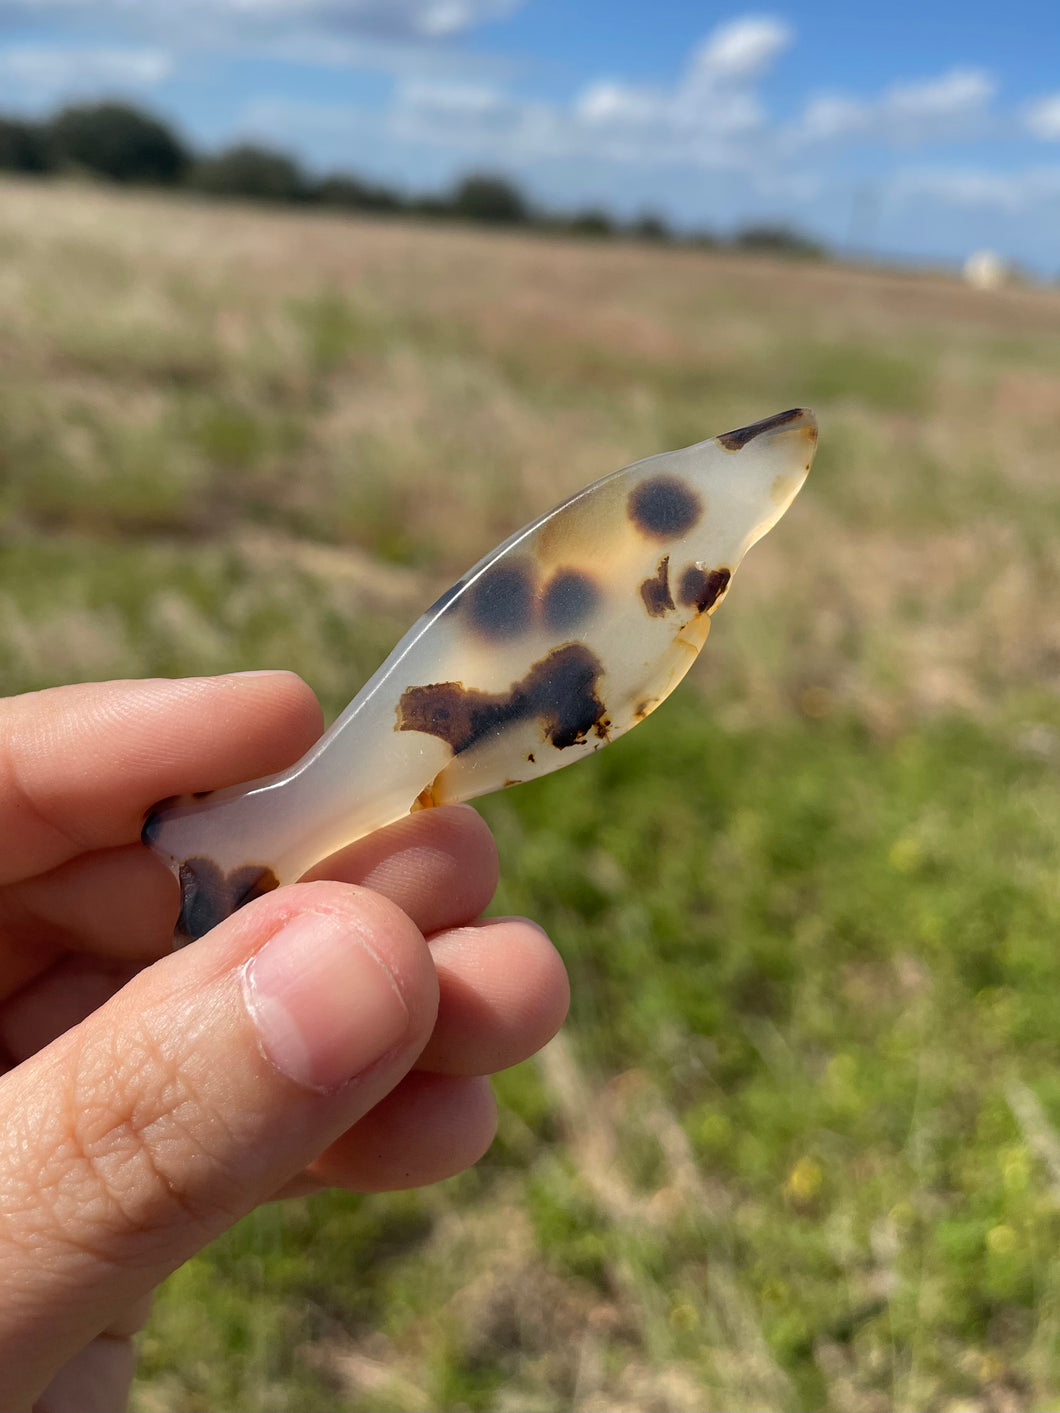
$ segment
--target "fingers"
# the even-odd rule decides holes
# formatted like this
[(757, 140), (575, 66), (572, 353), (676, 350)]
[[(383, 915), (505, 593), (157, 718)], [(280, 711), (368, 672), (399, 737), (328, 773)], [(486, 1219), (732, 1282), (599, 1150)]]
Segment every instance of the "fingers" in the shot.
[(437, 976), (421, 934), (399, 910), (376, 894), (336, 884), (317, 883), (280, 890), (242, 910), (206, 938), (140, 973), (113, 1000), (0, 1081), (0, 1285), (20, 1293), (0, 1314), (0, 1369), (19, 1372), (4, 1397), (14, 1406), (31, 1403), (71, 1354), (105, 1329), (138, 1297), (230, 1223), (278, 1190), (378, 1105), (410, 1069), (435, 1023)]
[(133, 959), (152, 959), (172, 949), (172, 922), (179, 908), (179, 884), (163, 863), (138, 843), (81, 855), (47, 871), (0, 889), (0, 932), (7, 945), (30, 938), (68, 948)]
[[(118, 958), (151, 960), (171, 951), (173, 925), (179, 905), (179, 888), (165, 865), (138, 843), (81, 855), (43, 873), (0, 887), (0, 1001), (49, 965), (58, 949), (70, 949)], [(449, 806), (420, 812), (365, 839), (327, 861), (310, 876), (366, 885), (397, 903), (425, 934), (469, 922), (488, 904), (497, 882), (497, 849), (484, 821), (468, 806)]]
[(230, 785), (277, 770), (297, 759), (319, 735), (323, 721), (312, 691), (290, 672), (170, 681), (165, 679), (61, 687), (4, 700), (0, 709), (0, 884), (48, 870), (83, 852), (131, 843), (138, 839), (145, 811), (161, 797)]
[(478, 916), (489, 903), (497, 886), (498, 868), (497, 848), (487, 825), (471, 806), (459, 805), (420, 811), (359, 841), (322, 863), (307, 877), (335, 879), (368, 887), (397, 903), (426, 935), (465, 923)]
[[(442, 933), (430, 939), (430, 953), (438, 974), (439, 1000), (434, 1030), (416, 1062), (417, 1069), (456, 1076), (487, 1075), (525, 1060), (552, 1037), (564, 1019), (569, 1002), (569, 986), (562, 961), (543, 931), (525, 919), (494, 919)], [(100, 1007), (130, 979), (136, 964), (76, 956), (63, 960), (0, 1009), (0, 1047), (17, 1062), (27, 1058)]]
[(563, 962), (545, 933), (526, 918), (489, 919), (433, 937), (430, 945), (439, 980), (440, 1005), (433, 1033), (417, 1062), (417, 1068), (452, 1075), (488, 1075), (523, 1061), (547, 1043), (562, 1025), (570, 1002), (569, 984)]
[(358, 1192), (394, 1191), (433, 1183), (455, 1175), (480, 1160), (496, 1134), (496, 1105), (488, 1078), (428, 1074), (416, 1071), (405, 1078), (402, 1084), (326, 1151), (311, 1167), (308, 1174), (324, 1185), (345, 1187)]

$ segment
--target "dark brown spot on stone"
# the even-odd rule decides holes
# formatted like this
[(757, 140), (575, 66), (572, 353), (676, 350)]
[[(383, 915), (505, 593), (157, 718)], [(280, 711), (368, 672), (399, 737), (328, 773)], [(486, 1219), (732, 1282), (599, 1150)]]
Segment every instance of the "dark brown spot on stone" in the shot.
[(531, 752), (527, 756), (526, 758), (529, 763), (536, 763), (535, 753)]
[(603, 670), (598, 658), (584, 644), (574, 643), (554, 649), (505, 693), (488, 693), (453, 682), (411, 687), (403, 693), (398, 706), (397, 729), (426, 732), (448, 742), (456, 756), (491, 736), (499, 735), (513, 722), (536, 719), (541, 722), (546, 738), (559, 750), (584, 741), (591, 730), (604, 735), (609, 724), (596, 687)]
[(682, 576), (679, 591), (680, 600), (684, 605), (696, 608), (700, 613), (711, 609), (727, 588), (731, 578), (731, 572), (726, 568), (720, 568), (707, 571), (693, 564), (685, 570)]
[(793, 421), (802, 415), (802, 408), (794, 408), (741, 428), (719, 435), (714, 439), (727, 451), (738, 451), (764, 432), (778, 429)]
[(645, 535), (662, 540), (675, 538), (684, 534), (695, 525), (701, 514), (702, 508), (698, 495), (679, 477), (663, 475), (644, 481), (631, 493), (628, 503), (629, 518)]
[(660, 560), (655, 576), (644, 580), (640, 587), (641, 597), (650, 616), (660, 617), (675, 607), (670, 588), (668, 572), (669, 556), (667, 555)]
[(534, 581), (532, 567), (525, 561), (515, 560), (511, 562), (502, 561), (486, 571), (467, 588), (464, 602), (470, 626), (484, 637), (496, 640), (511, 638), (527, 631), (532, 624), (534, 605)]
[(193, 857), (181, 863), (179, 874), (182, 896), (181, 912), (176, 931), (179, 945), (198, 939), (245, 904), (275, 889), (279, 879), (270, 867), (254, 864), (242, 866), (225, 875), (213, 860), (203, 857)]
[(597, 606), (599, 595), (593, 580), (585, 573), (575, 570), (562, 570), (550, 581), (545, 590), (542, 609), (545, 626), (550, 630), (565, 634), (571, 632), (586, 620)]

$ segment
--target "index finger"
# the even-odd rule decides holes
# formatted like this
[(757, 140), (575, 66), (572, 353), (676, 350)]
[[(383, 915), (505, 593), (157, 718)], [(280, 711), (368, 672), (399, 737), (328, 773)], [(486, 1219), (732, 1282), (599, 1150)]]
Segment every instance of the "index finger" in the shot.
[(137, 841), (146, 811), (161, 798), (235, 784), (282, 769), (300, 756), (319, 735), (324, 722), (312, 689), (288, 671), (203, 678), (123, 681), (52, 688), (0, 701), (0, 885), (56, 867), (82, 853)]

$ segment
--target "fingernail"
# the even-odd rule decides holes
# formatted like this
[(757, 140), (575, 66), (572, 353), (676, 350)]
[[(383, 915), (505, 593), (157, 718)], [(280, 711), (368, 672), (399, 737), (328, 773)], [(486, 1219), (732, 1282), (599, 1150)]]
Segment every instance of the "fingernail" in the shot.
[(402, 1041), (409, 1025), (409, 1013), (393, 976), (358, 933), (348, 918), (330, 913), (302, 913), (272, 937), (245, 967), (243, 977), (245, 1004), (260, 1036), (263, 1051), (275, 1066), (295, 1082), (316, 1090), (329, 1090), (346, 1083)]

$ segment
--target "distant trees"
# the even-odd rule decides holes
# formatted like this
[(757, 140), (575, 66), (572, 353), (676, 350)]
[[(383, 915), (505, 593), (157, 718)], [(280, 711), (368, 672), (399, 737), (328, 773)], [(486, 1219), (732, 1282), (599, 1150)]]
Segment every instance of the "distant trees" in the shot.
[(530, 219), (529, 205), (517, 187), (505, 177), (487, 173), (473, 173), (460, 180), (452, 191), (448, 204), (451, 214), (463, 219), (494, 224), (522, 224)]
[(119, 101), (71, 105), (44, 122), (0, 116), (0, 169), (32, 174), (75, 171), (123, 183), (165, 186), (181, 185), (210, 195), (279, 203), (305, 203), (338, 210), (402, 213), (420, 219), (446, 218), (497, 226), (529, 225), (547, 232), (566, 233), (596, 239), (626, 239), (709, 248), (724, 246), (776, 256), (820, 259), (827, 251), (818, 241), (783, 224), (760, 223), (747, 226), (727, 240), (705, 230), (675, 232), (663, 216), (648, 210), (625, 224), (603, 207), (591, 206), (567, 214), (536, 207), (515, 182), (503, 173), (476, 170), (458, 179), (448, 191), (408, 195), (341, 170), (317, 177), (308, 173), (287, 153), (253, 142), (240, 143), (213, 154), (196, 153), (159, 117)]
[(0, 169), (28, 172), (44, 172), (50, 166), (44, 134), (40, 125), (13, 119), (0, 118)]
[(399, 210), (403, 203), (400, 196), (388, 187), (367, 182), (347, 173), (333, 173), (318, 180), (312, 187), (310, 193), (311, 199), (321, 204), (339, 208), (384, 211)]
[(600, 208), (588, 208), (575, 214), (564, 223), (570, 232), (577, 235), (597, 238), (614, 236), (616, 228), (616, 224), (612, 216), (606, 211)]
[(651, 241), (666, 242), (673, 239), (673, 234), (667, 222), (658, 213), (647, 211), (639, 216), (629, 227), (630, 233), (639, 239)]
[(308, 192), (307, 183), (297, 163), (285, 154), (257, 145), (248, 143), (234, 146), (214, 156), (200, 158), (189, 171), (189, 186), (213, 195), (246, 198), (278, 202), (292, 202), (306, 199)]
[(819, 242), (783, 224), (758, 224), (748, 226), (736, 232), (732, 243), (739, 249), (767, 254), (808, 259), (821, 259), (826, 254), (825, 247)]
[(44, 137), (51, 165), (57, 168), (80, 168), (120, 182), (173, 185), (183, 177), (191, 163), (190, 153), (177, 136), (161, 121), (126, 104), (110, 102), (66, 107), (46, 125)]

